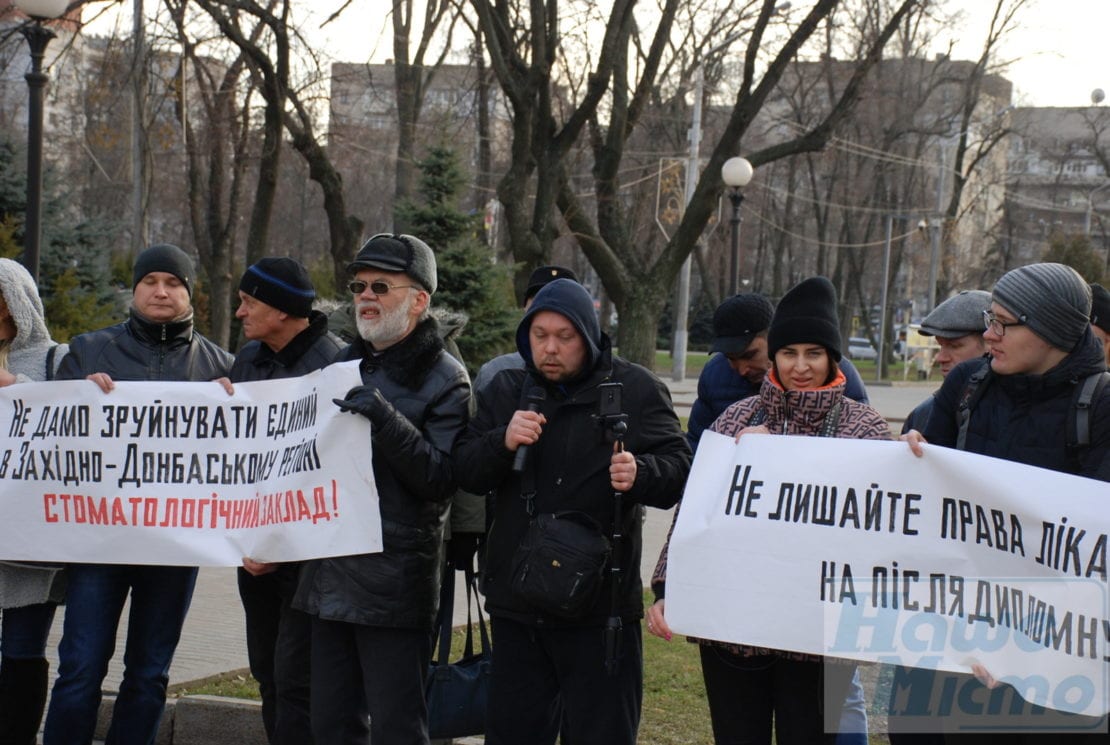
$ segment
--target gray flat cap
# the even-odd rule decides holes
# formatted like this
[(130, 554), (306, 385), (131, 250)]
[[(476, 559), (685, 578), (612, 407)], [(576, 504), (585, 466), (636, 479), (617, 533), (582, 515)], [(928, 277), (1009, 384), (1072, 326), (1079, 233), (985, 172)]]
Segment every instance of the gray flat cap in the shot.
[(936, 307), (921, 323), (920, 334), (948, 338), (958, 338), (972, 333), (982, 334), (984, 330), (983, 311), (989, 310), (991, 303), (991, 293), (980, 290), (965, 290), (949, 298)]

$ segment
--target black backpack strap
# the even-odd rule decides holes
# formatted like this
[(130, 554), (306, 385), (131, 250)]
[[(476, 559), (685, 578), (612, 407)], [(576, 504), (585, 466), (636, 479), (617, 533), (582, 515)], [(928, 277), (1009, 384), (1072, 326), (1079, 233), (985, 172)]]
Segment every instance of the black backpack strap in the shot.
[(756, 426), (764, 424), (767, 418), (768, 414), (766, 407), (760, 404), (746, 426)]
[(1090, 432), (1092, 403), (1097, 400), (1110, 380), (1110, 372), (1104, 371), (1089, 375), (1075, 386), (1071, 407), (1069, 409), (1069, 421), (1067, 431), (1067, 447), (1070, 455), (1078, 449), (1089, 446), (1090, 442)]
[(990, 379), (991, 368), (988, 363), (971, 375), (965, 387), (956, 413), (958, 426), (956, 449), (965, 450), (971, 412), (975, 407), (982, 396), (986, 386)]
[(840, 420), (843, 397), (836, 400), (828, 413), (827, 413), (818, 436), (823, 437), (834, 437)]
[(57, 345), (55, 344), (48, 349), (46, 356), (46, 375), (45, 380), (50, 381), (54, 380), (55, 374), (55, 369), (54, 360), (56, 355)]

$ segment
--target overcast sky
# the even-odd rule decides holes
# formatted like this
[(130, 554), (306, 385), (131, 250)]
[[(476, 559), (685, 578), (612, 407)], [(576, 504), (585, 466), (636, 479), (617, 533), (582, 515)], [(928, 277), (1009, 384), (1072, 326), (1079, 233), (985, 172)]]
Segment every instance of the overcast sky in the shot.
[[(1102, 88), (1110, 92), (1110, 0), (1031, 0), (1021, 14), (1020, 27), (1009, 36), (1003, 48), (1002, 58), (1016, 60), (1006, 75), (1015, 85), (1015, 103), (1019, 105), (1058, 106), (1083, 106), (1089, 104), (1091, 89)], [(318, 31), (321, 44), (334, 59), (355, 62), (368, 61), (383, 62), (391, 56), (389, 13), (391, 0), (355, 0), (340, 21)], [(941, 34), (942, 47), (952, 40), (955, 44), (954, 58), (974, 59), (978, 56), (994, 2), (990, 0), (950, 0), (950, 6), (964, 9), (967, 21)], [(302, 9), (312, 15), (303, 26), (314, 30), (328, 13), (342, 4), (342, 0), (303, 0)], [(800, 12), (806, 4), (804, 0), (794, 2), (795, 13)], [(129, 17), (131, 2), (125, 0), (120, 6)], [(154, 10), (154, 0), (146, 0), (148, 13)], [(129, 19), (122, 24), (129, 28)]]
[[(1089, 106), (1091, 90), (1098, 88), (1110, 91), (1110, 0), (1034, 0), (1021, 14), (1020, 27), (1007, 39), (1002, 57), (1015, 60), (1007, 76), (1015, 85), (1015, 102), (1019, 105), (1055, 106)], [(968, 16), (966, 27), (947, 34), (958, 42), (954, 56), (973, 59), (978, 57), (994, 3), (987, 0), (962, 0)]]

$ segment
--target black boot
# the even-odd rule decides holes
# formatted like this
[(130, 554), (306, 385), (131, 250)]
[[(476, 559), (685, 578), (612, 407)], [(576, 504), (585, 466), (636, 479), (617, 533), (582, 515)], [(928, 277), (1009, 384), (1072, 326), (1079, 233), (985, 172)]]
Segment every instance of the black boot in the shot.
[(38, 732), (46, 701), (49, 665), (47, 659), (15, 659), (4, 657), (0, 660), (0, 745), (36, 745)]

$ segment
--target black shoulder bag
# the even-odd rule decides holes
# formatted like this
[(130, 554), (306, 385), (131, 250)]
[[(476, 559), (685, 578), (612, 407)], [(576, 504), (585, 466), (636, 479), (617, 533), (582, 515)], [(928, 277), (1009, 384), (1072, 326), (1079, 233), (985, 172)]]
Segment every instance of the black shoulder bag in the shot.
[[(467, 607), (467, 624), (463, 655), (459, 660), (450, 663), (455, 572), (449, 567), (441, 591), (441, 617), (437, 658), (430, 666), (426, 681), (425, 696), (428, 712), (429, 737), (433, 740), (472, 736), (486, 733), (486, 713), (491, 671), (491, 649), (489, 636), (477, 591), (475, 573), (472, 565), (465, 568)], [(480, 652), (476, 653), (474, 648), (472, 618), (472, 599), (477, 611), (480, 640)]]
[(578, 511), (564, 511), (534, 514), (534, 483), (530, 468), (526, 469), (522, 497), (531, 520), (512, 560), (510, 586), (513, 594), (544, 613), (570, 620), (582, 617), (597, 598), (603, 581), (603, 573), (610, 556), (610, 541), (603, 533), (600, 525), (588, 514)]
[(536, 514), (534, 500), (536, 492), (534, 466), (524, 462), (521, 474), (521, 498), (531, 521), (511, 561), (510, 589), (514, 595), (544, 613), (568, 620), (580, 619), (594, 603), (603, 583), (603, 574), (611, 552), (610, 542), (595, 519), (582, 511), (564, 511)]

